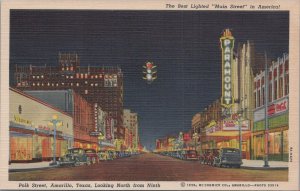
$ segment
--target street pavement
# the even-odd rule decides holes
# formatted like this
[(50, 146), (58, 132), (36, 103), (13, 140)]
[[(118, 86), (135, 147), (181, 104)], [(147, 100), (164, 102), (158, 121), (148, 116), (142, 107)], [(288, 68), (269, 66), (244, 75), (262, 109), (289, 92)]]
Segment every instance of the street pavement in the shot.
[(165, 156), (158, 155), (151, 153), (144, 154), (118, 159), (111, 161), (107, 161), (97, 164), (89, 166), (69, 167), (50, 168), (27, 171), (28, 172), (9, 172), (9, 180), (14, 181), (65, 181), (69, 180), (80, 181), (160, 181), (288, 181), (288, 169), (268, 170), (239, 169), (231, 168), (219, 168), (201, 164), (197, 161), (185, 161)]

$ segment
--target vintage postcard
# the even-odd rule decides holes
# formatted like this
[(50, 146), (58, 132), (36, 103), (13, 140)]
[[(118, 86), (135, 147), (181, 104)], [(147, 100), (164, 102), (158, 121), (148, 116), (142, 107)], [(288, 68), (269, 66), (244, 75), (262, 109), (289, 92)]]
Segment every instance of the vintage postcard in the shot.
[(299, 190), (299, 4), (298, 0), (242, 1), (193, 0), (179, 1), (149, 1), (135, 0), (126, 2), (121, 0), (105, 1), (98, 0), (82, 1), (69, 0), (55, 1), (19, 0), (5, 1), (1, 2), (1, 140), (0, 189), (35, 190)]

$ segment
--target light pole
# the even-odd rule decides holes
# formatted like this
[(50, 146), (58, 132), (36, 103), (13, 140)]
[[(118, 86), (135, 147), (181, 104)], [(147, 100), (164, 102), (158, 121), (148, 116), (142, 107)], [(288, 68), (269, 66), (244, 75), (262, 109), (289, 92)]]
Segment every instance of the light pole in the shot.
[(195, 132), (193, 135), (194, 140), (194, 144), (195, 152), (197, 150), (196, 145), (197, 147), (197, 143), (198, 137), (199, 139), (198, 133)]
[(268, 157), (269, 151), (269, 146), (268, 141), (269, 143), (268, 136), (268, 104), (269, 103), (268, 96), (269, 96), (268, 93), (269, 89), (268, 91), (268, 70), (267, 59), (267, 55), (265, 51), (265, 152), (264, 163), (264, 167), (269, 167)]
[(50, 125), (53, 125), (54, 126), (53, 133), (54, 138), (53, 141), (53, 162), (49, 165), (56, 165), (56, 128), (59, 124), (60, 126), (62, 121), (57, 118), (59, 117), (55, 114), (54, 116), (53, 114), (52, 120), (49, 121)]
[(238, 117), (239, 131), (239, 142), (240, 156), (242, 160), (242, 122), (241, 124), (242, 113), (241, 112), (243, 111), (239, 112)]

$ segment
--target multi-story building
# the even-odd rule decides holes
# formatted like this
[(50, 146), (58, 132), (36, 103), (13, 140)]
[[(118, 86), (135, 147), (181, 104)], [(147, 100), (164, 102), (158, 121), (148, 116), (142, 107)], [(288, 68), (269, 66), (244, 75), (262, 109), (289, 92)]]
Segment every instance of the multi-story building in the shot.
[(132, 150), (137, 150), (138, 148), (139, 135), (138, 128), (138, 117), (137, 113), (134, 113), (132, 112), (128, 109), (124, 109), (123, 115), (124, 119), (123, 118), (124, 127), (128, 129), (129, 139), (129, 148), (134, 149)]
[(58, 62), (58, 66), (33, 66), (31, 65), (27, 66), (21, 65), (23, 66), (16, 65), (14, 76), (15, 80), (14, 83), (14, 87), (21, 90), (60, 90), (73, 89), (82, 96), (90, 103), (93, 104), (97, 103), (102, 109), (108, 113), (108, 115), (114, 118), (116, 123), (116, 128), (114, 132), (115, 137), (119, 139), (124, 139), (124, 131), (122, 119), (123, 111), (123, 73), (119, 67), (95, 66), (80, 66), (80, 60), (78, 54), (63, 53), (59, 53)]
[[(53, 158), (54, 149), (55, 148), (56, 157), (60, 157), (64, 155), (68, 148), (72, 148), (74, 143), (73, 124), (73, 120), (72, 115), (48, 103), (36, 98), (16, 89), (10, 88), (9, 93), (10, 102), (9, 107), (9, 132), (10, 136), (9, 143), (10, 141), (9, 160), (11, 162), (27, 162), (47, 160), (52, 160)], [(55, 140), (56, 146), (54, 148), (54, 130), (56, 130), (56, 138)], [(59, 122), (55, 124), (51, 123), (54, 117)]]
[[(268, 137), (268, 148), (269, 160), (273, 160), (288, 161), (288, 155), (289, 151), (288, 142), (289, 118), (288, 111), (289, 113), (289, 59), (288, 54), (283, 54), (283, 58), (279, 58), (268, 65), (268, 77), (265, 76), (265, 70), (262, 70), (255, 76), (254, 81), (255, 87), (253, 91), (253, 95), (255, 103), (253, 134), (253, 152), (252, 159), (263, 159), (265, 154), (266, 134)], [(268, 91), (267, 115), (268, 129), (265, 128), (265, 124), (266, 114), (265, 116), (266, 102), (265, 91)], [(268, 86), (265, 86), (267, 82)]]
[(253, 81), (254, 75), (261, 67), (263, 61), (255, 51), (253, 43), (249, 41), (239, 44), (236, 52), (233, 51), (234, 38), (229, 30), (225, 30), (221, 38), (222, 58), (222, 97), (206, 107), (203, 111), (195, 115), (192, 121), (194, 131), (200, 134), (201, 149), (228, 147), (240, 148), (240, 141), (239, 130), (241, 127), (241, 147), (244, 158), (251, 159), (251, 128), (253, 125), (253, 118), (254, 100), (253, 95), (254, 85)]
[[(98, 149), (98, 144), (97, 137), (93, 136), (90, 136), (90, 133), (95, 131), (95, 128), (97, 128), (97, 124), (94, 119), (94, 109), (93, 105), (88, 102), (80, 95), (73, 90), (29, 90), (24, 92), (30, 95), (47, 103), (56, 107), (72, 116), (73, 120), (74, 147), (87, 148), (91, 148)], [(35, 116), (40, 114), (35, 112)]]

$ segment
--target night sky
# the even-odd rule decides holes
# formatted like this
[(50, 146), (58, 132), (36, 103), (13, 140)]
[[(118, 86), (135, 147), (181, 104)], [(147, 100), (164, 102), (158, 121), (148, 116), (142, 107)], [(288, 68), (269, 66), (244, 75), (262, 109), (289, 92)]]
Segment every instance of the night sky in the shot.
[[(275, 59), (288, 51), (289, 12), (242, 12), (234, 11), (230, 12), (222, 11), (51, 11), (13, 10), (11, 14), (10, 39), (10, 81), (12, 82), (13, 69), (15, 64), (50, 65), (58, 65), (58, 52), (75, 52), (80, 55), (81, 65), (102, 66), (120, 66), (124, 74), (124, 107), (138, 113), (141, 142), (148, 148), (153, 149), (155, 145), (155, 139), (169, 135), (176, 135), (181, 131), (188, 131), (191, 127), (192, 116), (203, 109), (221, 96), (221, 53), (219, 41), (223, 29), (230, 28), (236, 40), (235, 45), (251, 40), (255, 43), (255, 47), (258, 52), (267, 52), (269, 57)], [(142, 67), (146, 61), (153, 61), (158, 71), (158, 79), (149, 85), (142, 78)]]

